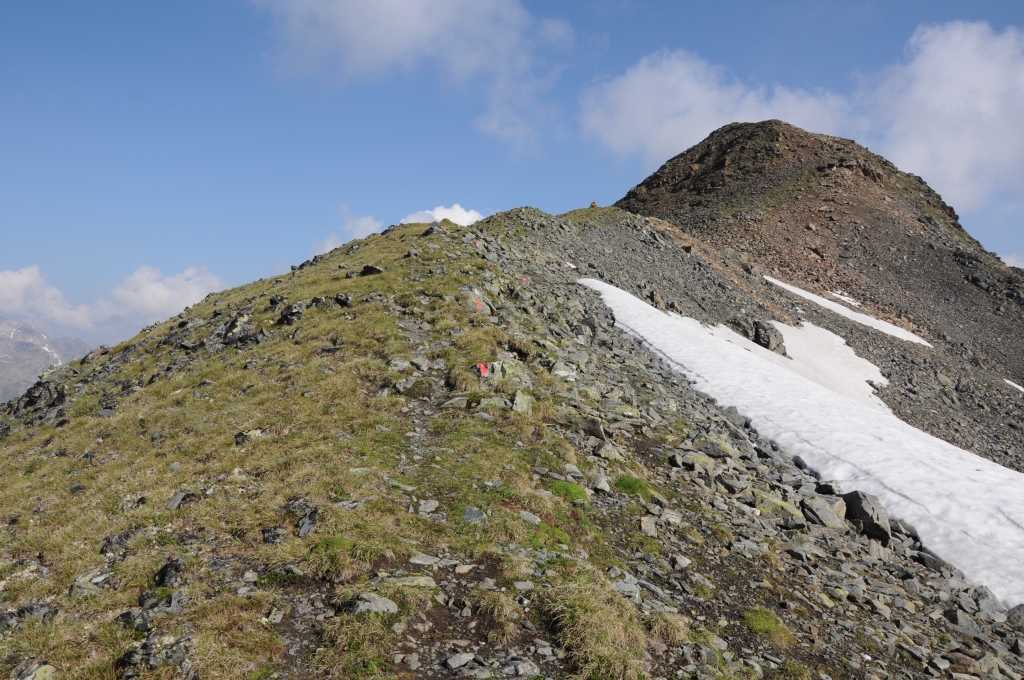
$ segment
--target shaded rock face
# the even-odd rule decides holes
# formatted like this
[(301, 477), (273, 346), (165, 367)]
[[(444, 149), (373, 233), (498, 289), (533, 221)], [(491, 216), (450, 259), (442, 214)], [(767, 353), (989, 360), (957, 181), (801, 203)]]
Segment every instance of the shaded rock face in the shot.
[(771, 324), (765, 321), (751, 319), (740, 315), (727, 320), (727, 324), (743, 336), (772, 351), (785, 355), (784, 339), (780, 331)]
[(917, 332), (934, 344), (942, 343), (968, 361), (991, 370), (1002, 369), (1006, 377), (1019, 383), (1024, 377), (1024, 280), (1021, 270), (1007, 266), (964, 231), (954, 210), (920, 178), (900, 171), (895, 166), (850, 140), (810, 133), (774, 119), (754, 124), (729, 124), (666, 163), (615, 205), (636, 214), (656, 217), (783, 280), (829, 298), (828, 291), (840, 291), (863, 303), (864, 311)]
[(887, 512), (877, 497), (859, 491), (855, 491), (842, 496), (847, 508), (847, 516), (862, 533), (879, 541), (884, 545), (888, 545), (891, 535), (891, 529)]
[[(68, 400), (67, 391), (64, 385), (39, 380), (20, 397), (7, 403), (0, 409), (0, 413), (7, 413), (16, 417), (23, 417), (30, 416), (28, 423), (35, 425), (53, 423), (65, 415), (64, 406)], [(7, 428), (0, 424), (0, 438), (6, 435)]]

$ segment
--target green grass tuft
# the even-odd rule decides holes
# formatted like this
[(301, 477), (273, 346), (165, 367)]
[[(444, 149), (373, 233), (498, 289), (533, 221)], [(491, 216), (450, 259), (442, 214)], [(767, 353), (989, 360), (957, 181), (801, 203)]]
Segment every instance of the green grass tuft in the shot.
[(628, 475), (622, 475), (615, 481), (615, 488), (620, 491), (632, 495), (639, 495), (643, 497), (645, 501), (649, 501), (651, 495), (649, 487), (641, 480), (635, 477)]
[(571, 482), (555, 481), (551, 487), (551, 491), (568, 502), (571, 503), (577, 500), (582, 500), (587, 501), (588, 497), (585, 490), (579, 485)]
[(792, 633), (775, 613), (763, 607), (759, 607), (744, 613), (744, 621), (748, 628), (756, 635), (766, 640), (777, 647), (787, 647), (793, 643), (794, 637)]
[(782, 666), (777, 669), (768, 671), (765, 676), (766, 680), (810, 680), (811, 676), (810, 672), (798, 661), (790, 659), (784, 662)]

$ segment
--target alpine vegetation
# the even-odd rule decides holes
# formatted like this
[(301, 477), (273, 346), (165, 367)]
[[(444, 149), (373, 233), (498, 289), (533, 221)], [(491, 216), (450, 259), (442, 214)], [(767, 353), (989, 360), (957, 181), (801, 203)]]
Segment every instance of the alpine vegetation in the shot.
[(1024, 280), (961, 230), (954, 211), (920, 181), (853, 143), (772, 122), (729, 125), (667, 164), (614, 207), (581, 209), (557, 216), (521, 207), (463, 225), (447, 220), (397, 225), (318, 255), (285, 274), (217, 293), (126, 342), (60, 365), (0, 408), (0, 508), (6, 521), (0, 542), (0, 665), (12, 678), (651, 678), (1019, 678), (1024, 672), (1024, 589), (1021, 579), (1020, 472), (1024, 467), (1024, 367), (1020, 344)]

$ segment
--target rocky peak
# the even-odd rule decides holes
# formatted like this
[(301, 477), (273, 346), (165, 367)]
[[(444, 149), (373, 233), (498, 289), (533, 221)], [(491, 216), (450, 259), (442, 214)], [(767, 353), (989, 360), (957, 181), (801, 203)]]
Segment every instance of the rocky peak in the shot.
[(758, 266), (766, 273), (826, 297), (836, 292), (856, 299), (867, 312), (944, 344), (969, 361), (1003, 372), (1014, 381), (1024, 380), (1024, 337), (1018, 332), (1024, 315), (1024, 279), (1018, 270), (1007, 266), (963, 230), (956, 212), (919, 177), (901, 171), (888, 161), (850, 140), (811, 133), (775, 119), (758, 123), (733, 123), (715, 131), (705, 140), (671, 159), (615, 205), (636, 214), (660, 218), (741, 262)]

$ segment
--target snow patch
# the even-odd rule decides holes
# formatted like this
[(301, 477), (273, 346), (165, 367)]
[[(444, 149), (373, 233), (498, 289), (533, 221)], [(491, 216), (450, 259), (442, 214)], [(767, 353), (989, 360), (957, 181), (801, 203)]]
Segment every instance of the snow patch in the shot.
[(1004, 379), (1005, 382), (1014, 388), (1022, 392), (1024, 392), (1024, 387), (1021, 386), (1007, 379)]
[(857, 323), (870, 327), (897, 338), (931, 347), (932, 345), (915, 334), (895, 325), (862, 313), (853, 311), (837, 303), (783, 282), (768, 276), (764, 276), (765, 280), (794, 294), (817, 304)]
[(778, 322), (772, 322), (783, 335), (788, 358), (760, 346), (723, 325), (710, 328), (700, 327), (706, 332), (740, 346), (767, 361), (782, 367), (819, 385), (884, 413), (891, 413), (887, 406), (876, 396), (870, 383), (888, 386), (888, 381), (874, 364), (856, 355), (841, 337), (827, 330), (806, 322), (802, 327), (794, 327)]
[(614, 313), (617, 326), (636, 336), (723, 405), (735, 406), (759, 433), (792, 455), (799, 455), (825, 479), (838, 481), (845, 490), (859, 490), (878, 496), (894, 516), (914, 524), (927, 548), (962, 570), (970, 578), (989, 587), (1007, 606), (1024, 602), (1024, 476), (944, 442), (866, 404), (825, 387), (713, 333), (693, 319), (669, 316), (614, 286), (592, 279), (580, 279), (580, 283), (597, 291)]
[(844, 294), (842, 291), (830, 291), (829, 294), (838, 299), (848, 304), (860, 308), (861, 304), (853, 298)]

